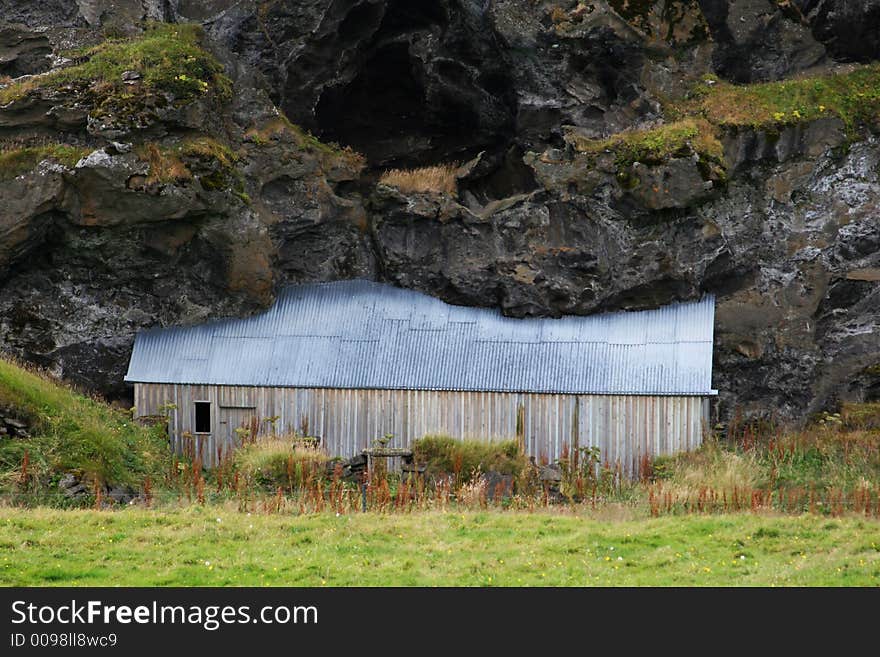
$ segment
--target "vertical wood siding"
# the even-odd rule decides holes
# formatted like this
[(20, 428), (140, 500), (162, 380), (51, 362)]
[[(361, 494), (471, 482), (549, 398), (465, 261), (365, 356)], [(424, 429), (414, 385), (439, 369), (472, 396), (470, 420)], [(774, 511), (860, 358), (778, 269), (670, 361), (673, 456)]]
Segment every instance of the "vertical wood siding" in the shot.
[[(180, 452), (182, 434), (189, 431), (205, 465), (212, 466), (219, 448), (227, 454), (239, 440), (234, 424), (252, 415), (259, 419), (262, 433), (271, 429), (264, 419), (277, 416), (276, 430), (280, 433), (302, 430), (307, 424), (309, 434), (319, 436), (330, 456), (350, 457), (388, 433), (393, 434), (392, 447), (408, 447), (417, 438), (430, 434), (495, 441), (515, 439), (517, 408), (523, 406), (525, 451), (539, 462), (557, 460), (566, 446), (599, 447), (601, 462), (620, 468), (625, 476), (637, 476), (644, 459), (698, 448), (709, 419), (709, 398), (694, 396), (604, 395), (393, 390), (318, 389), (135, 383), (135, 404), (138, 415), (158, 415), (163, 404), (174, 404), (176, 409), (169, 411), (169, 427), (174, 448)], [(194, 434), (194, 401), (211, 401), (211, 434)]]

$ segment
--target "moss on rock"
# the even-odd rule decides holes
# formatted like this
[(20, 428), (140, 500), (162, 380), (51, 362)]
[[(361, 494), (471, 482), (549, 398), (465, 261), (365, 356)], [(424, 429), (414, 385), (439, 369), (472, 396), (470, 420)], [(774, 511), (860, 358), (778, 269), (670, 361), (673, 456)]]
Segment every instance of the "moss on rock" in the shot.
[(697, 154), (701, 160), (720, 162), (723, 157), (723, 150), (712, 126), (702, 119), (688, 118), (679, 121), (644, 130), (635, 130), (618, 133), (606, 139), (587, 139), (571, 133), (567, 139), (579, 152), (594, 155), (604, 152), (614, 153), (617, 167), (622, 170), (636, 162), (648, 164), (659, 164), (673, 156)]
[[(697, 84), (688, 98), (680, 102), (668, 104), (666, 108), (668, 123), (645, 129), (625, 131), (603, 139), (586, 138), (572, 129), (566, 137), (567, 142), (580, 153), (595, 157), (602, 153), (613, 153), (618, 172), (625, 172), (633, 163), (660, 164), (678, 156), (697, 155), (704, 179), (723, 180), (726, 176), (722, 135), (744, 129), (761, 130), (769, 142), (779, 138), (780, 131), (787, 126), (810, 123), (822, 119), (840, 118), (852, 139), (863, 125), (876, 126), (880, 121), (880, 64), (870, 64), (841, 73), (785, 81), (744, 85), (725, 83), (712, 76), (706, 76)], [(624, 188), (631, 182), (626, 174), (620, 173), (619, 180)]]
[(609, 4), (617, 14), (650, 39), (664, 42), (672, 46), (683, 46), (696, 44), (705, 41), (709, 38), (708, 25), (697, 0), (609, 0)]

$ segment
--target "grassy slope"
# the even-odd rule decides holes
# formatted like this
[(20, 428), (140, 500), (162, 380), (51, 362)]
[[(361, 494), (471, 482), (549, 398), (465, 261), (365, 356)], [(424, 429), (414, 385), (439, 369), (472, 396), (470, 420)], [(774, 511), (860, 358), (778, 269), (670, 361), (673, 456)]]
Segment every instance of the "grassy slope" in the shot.
[(857, 518), (775, 517), (748, 514), (616, 521), (609, 522), (568, 515), (469, 512), (463, 513), (432, 512), (402, 515), (248, 515), (217, 507), (179, 510), (110, 512), (0, 509), (0, 584), (7, 585), (418, 585), (514, 586), (657, 585), (880, 585), (880, 522)]
[(48, 493), (50, 480), (66, 471), (74, 471), (100, 481), (139, 486), (147, 475), (157, 478), (166, 470), (169, 459), (167, 444), (157, 429), (144, 427), (132, 422), (128, 413), (113, 409), (105, 403), (77, 393), (45, 376), (30, 371), (0, 357), (0, 406), (13, 408), (18, 416), (28, 420), (35, 428), (31, 439), (0, 439), (0, 489), (21, 488), (20, 473), (24, 453), (28, 451), (30, 483), (27, 488)]

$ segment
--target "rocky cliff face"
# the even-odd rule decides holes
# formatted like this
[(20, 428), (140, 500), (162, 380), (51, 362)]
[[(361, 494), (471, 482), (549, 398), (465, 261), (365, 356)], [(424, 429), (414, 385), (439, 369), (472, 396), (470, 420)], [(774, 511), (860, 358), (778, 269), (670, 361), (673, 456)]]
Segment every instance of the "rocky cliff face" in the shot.
[[(721, 418), (739, 408), (793, 421), (842, 399), (873, 399), (880, 393), (878, 283), (880, 279), (880, 145), (872, 132), (880, 115), (880, 46), (870, 38), (875, 3), (683, 0), (564, 2), (529, 0), (383, 0), (82, 2), (0, 3), (0, 74), (8, 76), (0, 100), (0, 345), (92, 389), (119, 396), (133, 334), (146, 327), (191, 322), (264, 308), (282, 283), (366, 276), (422, 290), (455, 303), (500, 307), (510, 315), (555, 315), (652, 306), (712, 293), (717, 296), (715, 385), (721, 392)], [(378, 180), (383, 170), (459, 162), (451, 191), (417, 191)], [(841, 36), (849, 33), (867, 35), (856, 44)]]

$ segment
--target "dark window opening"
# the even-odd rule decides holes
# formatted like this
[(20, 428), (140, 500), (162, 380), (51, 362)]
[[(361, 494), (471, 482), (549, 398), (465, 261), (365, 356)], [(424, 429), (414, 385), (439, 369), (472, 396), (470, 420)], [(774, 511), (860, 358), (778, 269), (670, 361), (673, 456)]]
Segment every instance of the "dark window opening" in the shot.
[(194, 402), (195, 410), (195, 433), (211, 433), (211, 402)]

